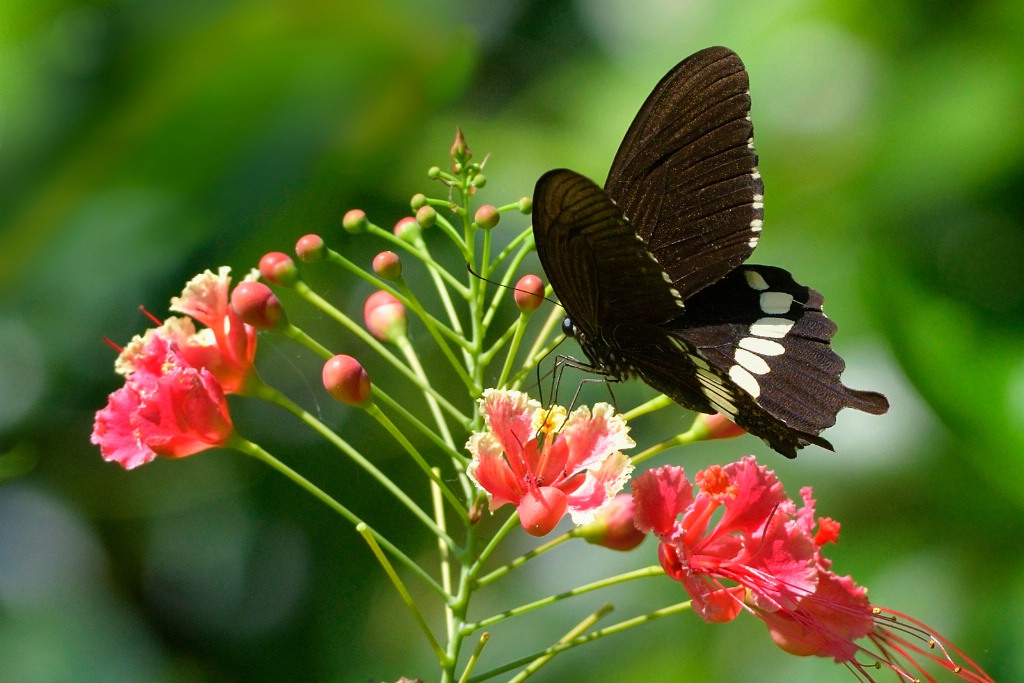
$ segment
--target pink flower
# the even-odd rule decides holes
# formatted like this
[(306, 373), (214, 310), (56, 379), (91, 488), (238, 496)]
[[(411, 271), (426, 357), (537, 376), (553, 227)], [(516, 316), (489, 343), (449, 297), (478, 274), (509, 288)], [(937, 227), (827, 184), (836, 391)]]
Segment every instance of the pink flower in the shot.
[(549, 533), (567, 511), (578, 526), (590, 522), (621, 488), (632, 470), (629, 460), (619, 449), (634, 447), (624, 421), (608, 404), (598, 403), (592, 409), (581, 407), (568, 416), (562, 407), (545, 408), (522, 392), (488, 389), (480, 402), (485, 419), (486, 431), (473, 434), (466, 445), (473, 457), (467, 473), (487, 492), (491, 511), (509, 503), (517, 507), (523, 529), (537, 537)]
[(171, 318), (164, 324), (164, 333), (175, 342), (189, 365), (208, 369), (217, 379), (227, 394), (241, 393), (252, 372), (256, 348), (256, 328), (245, 324), (229, 303), (230, 287), (230, 267), (221, 267), (216, 275), (208, 270), (192, 279), (186, 286), (181, 296), (171, 300), (171, 310), (190, 316), (209, 328), (197, 332), (190, 321)]
[(159, 456), (180, 458), (211, 448), (225, 445), (234, 431), (222, 387), (210, 371), (191, 366), (173, 344), (164, 335), (149, 333), (131, 348), (132, 368), (123, 387), (110, 395), (108, 406), (97, 413), (91, 441), (99, 446), (105, 460), (118, 462), (127, 470), (149, 462)]
[[(874, 681), (867, 670), (888, 666), (904, 681), (936, 680), (923, 666), (929, 662), (969, 681), (992, 681), (981, 669), (946, 640), (912, 618), (870, 605), (865, 591), (848, 576), (841, 577), (830, 571), (831, 562), (821, 554), (822, 545), (838, 540), (839, 523), (827, 518), (814, 519), (814, 501), (810, 487), (802, 490), (803, 506), (799, 509), (785, 494), (777, 477), (750, 457), (724, 467), (712, 466), (697, 474), (698, 495), (680, 467), (667, 466), (646, 472), (633, 482), (637, 527), (644, 531), (653, 531), (660, 540), (659, 557), (667, 575), (681, 582), (691, 597), (694, 610), (708, 622), (726, 622), (745, 610), (764, 620), (775, 643), (792, 654), (831, 657), (857, 673), (861, 680)], [(712, 525), (712, 515), (721, 508), (720, 518)], [(865, 638), (870, 644), (856, 643)]]

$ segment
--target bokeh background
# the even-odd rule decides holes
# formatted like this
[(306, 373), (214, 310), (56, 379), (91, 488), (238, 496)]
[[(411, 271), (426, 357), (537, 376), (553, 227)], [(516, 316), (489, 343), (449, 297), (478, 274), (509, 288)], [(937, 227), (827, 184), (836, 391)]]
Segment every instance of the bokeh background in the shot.
[[(953, 639), (1003, 682), (1024, 679), (1024, 235), (1020, 207), (1024, 169), (1024, 3), (1014, 0), (972, 2), (525, 0), (500, 2), (221, 0), (4, 0), (0, 5), (0, 607), (0, 681), (393, 681), (403, 674), (437, 680), (430, 653), (363, 543), (345, 522), (275, 474), (231, 451), (158, 462), (129, 473), (103, 461), (88, 440), (94, 412), (119, 384), (104, 335), (122, 344), (147, 326), (138, 304), (163, 317), (169, 300), (194, 273), (226, 263), (245, 273), (266, 250), (289, 251), (299, 235), (318, 231), (336, 248), (364, 263), (383, 245), (343, 234), (338, 217), (359, 206), (385, 227), (406, 214), (413, 192), (443, 192), (425, 177), (429, 165), (443, 165), (457, 124), (479, 158), (490, 152), (485, 200), (498, 205), (528, 194), (543, 170), (568, 165), (601, 181), (624, 131), (652, 85), (679, 59), (707, 45), (728, 44), (747, 62), (766, 199), (766, 228), (754, 262), (777, 264), (826, 294), (828, 313), (841, 324), (835, 345), (848, 361), (847, 384), (887, 392), (893, 407), (883, 418), (844, 413), (828, 435), (837, 453), (811, 449), (786, 462), (751, 437), (672, 452), (658, 459), (695, 469), (754, 451), (777, 470), (791, 493), (813, 484), (821, 512), (844, 523), (834, 567), (868, 586), (875, 602), (915, 615)], [(851, 674), (826, 660), (796, 658), (775, 649), (754, 617), (712, 627), (685, 613), (562, 655), (537, 680), (644, 681), (847, 681)], [(362, 474), (281, 412), (243, 399), (232, 403), (240, 428), (428, 561), (434, 545)], [(262, 374), (336, 426), (423, 501), (424, 485), (364, 417), (331, 404), (319, 386), (318, 360), (294, 345), (263, 336), (258, 361)], [(495, 631), (481, 669), (543, 647), (608, 599), (623, 619), (683, 599), (679, 585), (649, 579), (618, 591), (583, 597)], [(478, 617), (620, 570), (655, 562), (651, 541), (627, 556), (573, 545), (561, 548), (480, 597)], [(357, 315), (368, 288), (326, 267), (309, 273), (320, 292)], [(633, 425), (645, 444), (683, 427), (690, 418), (671, 410)], [(359, 345), (298, 306), (291, 316), (334, 345), (359, 354)], [(620, 406), (631, 406), (651, 394), (634, 385), (615, 388)], [(505, 240), (529, 224), (521, 215), (504, 219)], [(366, 358), (376, 380), (395, 380)], [(519, 538), (507, 554), (531, 547)]]

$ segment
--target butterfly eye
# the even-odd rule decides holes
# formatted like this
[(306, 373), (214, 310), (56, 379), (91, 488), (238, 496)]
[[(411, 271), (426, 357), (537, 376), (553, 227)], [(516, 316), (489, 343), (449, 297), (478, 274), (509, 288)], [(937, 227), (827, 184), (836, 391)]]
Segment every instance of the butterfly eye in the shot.
[(578, 328), (574, 324), (570, 318), (567, 317), (562, 320), (561, 329), (562, 333), (567, 337), (575, 339), (577, 338)]

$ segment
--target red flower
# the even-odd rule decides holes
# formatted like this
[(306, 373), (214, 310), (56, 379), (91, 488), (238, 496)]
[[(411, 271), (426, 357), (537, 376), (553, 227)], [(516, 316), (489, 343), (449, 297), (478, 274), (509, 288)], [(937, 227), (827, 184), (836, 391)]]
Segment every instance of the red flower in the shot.
[(539, 536), (549, 533), (567, 511), (577, 525), (587, 524), (620, 490), (632, 470), (629, 459), (618, 450), (635, 446), (622, 419), (607, 403), (595, 404), (593, 411), (583, 406), (567, 416), (562, 407), (545, 408), (522, 392), (488, 389), (481, 400), (487, 431), (473, 434), (466, 445), (473, 457), (468, 473), (487, 493), (492, 511), (509, 502), (517, 507), (522, 525), (527, 532)]
[[(180, 458), (211, 448), (225, 445), (233, 432), (226, 399), (221, 386), (210, 371), (193, 367), (167, 338), (152, 331), (131, 347), (130, 362), (132, 366), (124, 386), (110, 395), (108, 406), (97, 413), (91, 442), (100, 446), (104, 460), (117, 462), (128, 470), (149, 462), (159, 456)], [(126, 361), (122, 353), (122, 368)]]
[[(669, 466), (652, 470), (637, 478), (633, 485), (638, 529), (654, 532), (660, 538), (659, 557), (667, 574), (684, 585), (698, 614), (708, 622), (728, 622), (745, 609), (764, 620), (774, 641), (783, 649), (794, 654), (831, 657), (856, 672), (862, 680), (874, 681), (867, 670), (887, 666), (905, 681), (937, 680), (923, 668), (928, 661), (968, 681), (992, 681), (980, 668), (948, 642), (917, 621), (870, 604), (865, 591), (848, 576), (840, 577), (830, 570), (831, 562), (820, 553), (824, 544), (838, 539), (839, 524), (823, 517), (815, 525), (812, 489), (802, 489), (803, 506), (798, 511), (773, 473), (760, 465), (751, 456), (725, 467), (713, 466), (696, 475), (700, 493), (696, 495), (682, 468)], [(717, 524), (711, 525), (712, 514), (722, 508)], [(864, 638), (875, 647), (854, 642)]]
[(197, 332), (191, 321), (171, 318), (164, 323), (165, 334), (176, 343), (181, 353), (190, 365), (208, 369), (218, 380), (227, 394), (241, 393), (252, 372), (256, 348), (256, 328), (244, 323), (229, 304), (230, 284), (230, 267), (221, 267), (216, 275), (208, 270), (192, 279), (186, 286), (181, 296), (171, 300), (171, 310), (190, 316), (205, 325), (208, 329)]

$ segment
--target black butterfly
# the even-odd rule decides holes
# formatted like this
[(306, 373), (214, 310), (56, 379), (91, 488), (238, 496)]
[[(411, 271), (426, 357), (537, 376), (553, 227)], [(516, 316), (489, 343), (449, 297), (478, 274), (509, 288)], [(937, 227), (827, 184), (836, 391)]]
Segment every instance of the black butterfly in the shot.
[(832, 449), (819, 432), (835, 423), (836, 415), (844, 406), (879, 415), (888, 411), (888, 402), (881, 394), (847, 388), (839, 379), (845, 363), (829, 346), (837, 326), (822, 313), (823, 297), (816, 291), (798, 284), (787, 271), (775, 267), (744, 265), (759, 240), (763, 216), (763, 186), (753, 145), (748, 77), (740, 58), (728, 48), (712, 47), (685, 58), (661, 80), (639, 111), (616, 154), (604, 189), (571, 170), (559, 169), (543, 174), (535, 187), (532, 228), (540, 261), (567, 314), (563, 331), (576, 339), (596, 370), (620, 380), (634, 376), (688, 408), (707, 413), (720, 412), (788, 458), (809, 443)]

